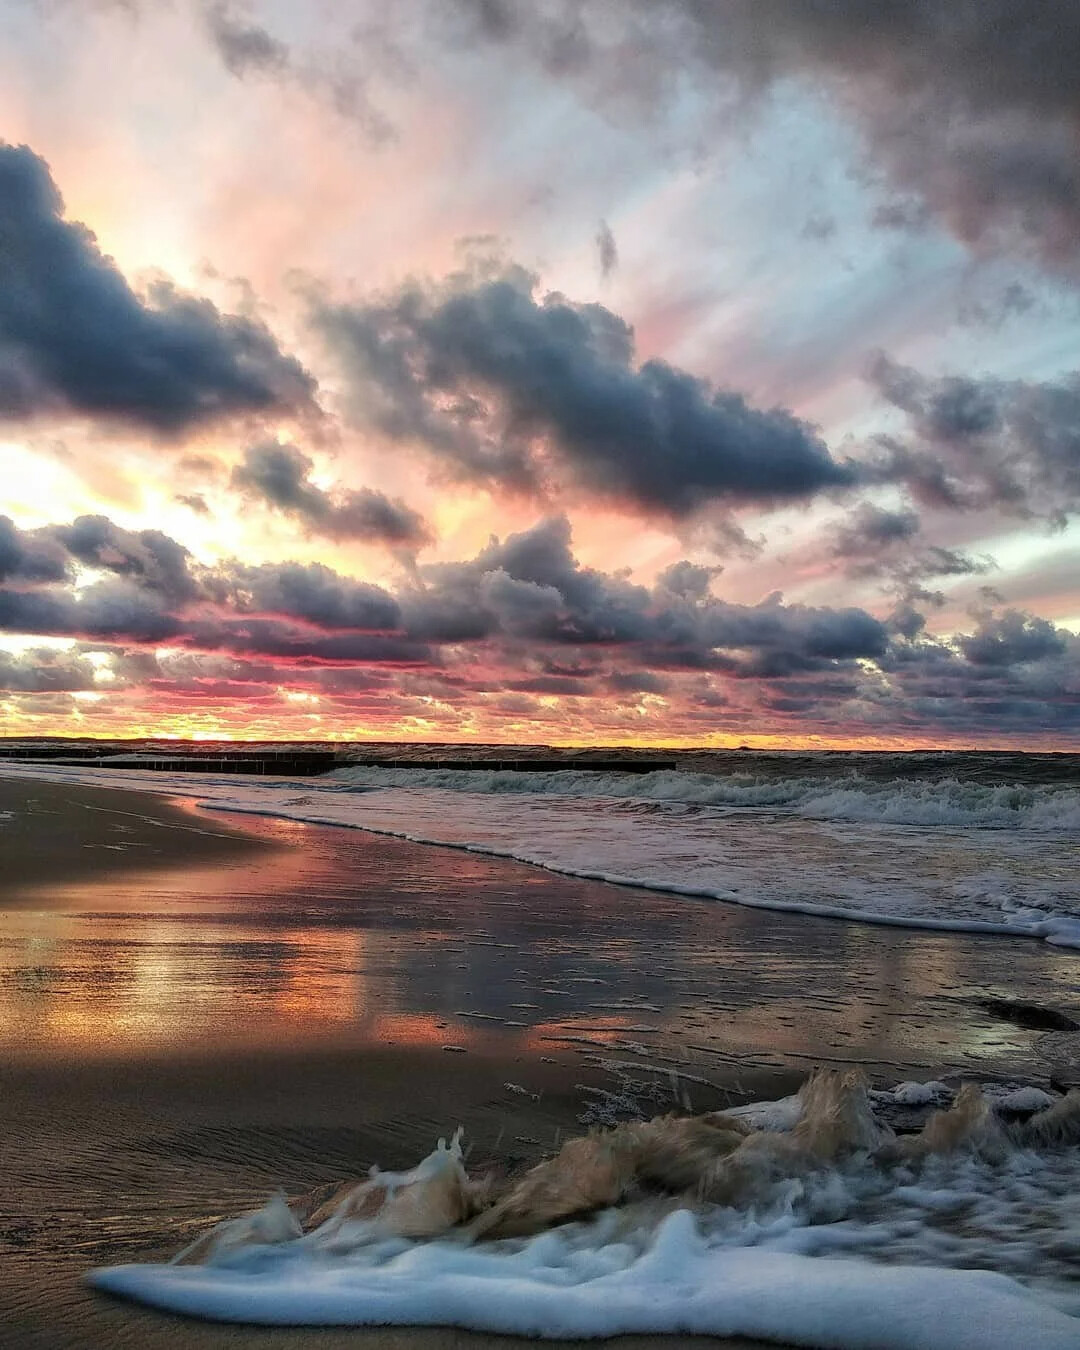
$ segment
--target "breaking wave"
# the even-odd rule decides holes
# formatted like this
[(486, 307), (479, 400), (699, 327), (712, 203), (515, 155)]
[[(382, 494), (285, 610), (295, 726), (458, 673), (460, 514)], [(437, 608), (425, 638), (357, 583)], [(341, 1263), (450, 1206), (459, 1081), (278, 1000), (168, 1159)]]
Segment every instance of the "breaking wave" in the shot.
[(432, 789), (478, 794), (603, 798), (712, 807), (784, 810), (809, 819), (929, 826), (934, 825), (999, 829), (1035, 829), (1055, 832), (1080, 831), (1080, 789), (1063, 785), (985, 784), (957, 779), (876, 780), (853, 774), (842, 777), (778, 777), (750, 774), (717, 775), (670, 770), (643, 773), (594, 773), (571, 770), (536, 772), (513, 770), (457, 770), (350, 767), (335, 771), (325, 781), (326, 787), (359, 792), (398, 788)]
[[(217, 1225), (166, 1266), (119, 1266), (91, 1274), (95, 1287), (177, 1312), (225, 1321), (296, 1325), (442, 1325), (547, 1338), (658, 1332), (757, 1336), (831, 1350), (1015, 1350), (1065, 1350), (1080, 1345), (1080, 1299), (1072, 1278), (1080, 1231), (1080, 1092), (1018, 1114), (970, 1084), (954, 1094), (941, 1083), (870, 1094), (860, 1074), (823, 1071), (810, 1078), (795, 1100), (732, 1112), (634, 1122), (568, 1141), (556, 1156), (515, 1178), (467, 1174), (459, 1133), (406, 1173), (379, 1173), (288, 1201), (279, 1195), (262, 1210)], [(887, 1110), (921, 1102), (925, 1109), (918, 1132), (894, 1134)]]

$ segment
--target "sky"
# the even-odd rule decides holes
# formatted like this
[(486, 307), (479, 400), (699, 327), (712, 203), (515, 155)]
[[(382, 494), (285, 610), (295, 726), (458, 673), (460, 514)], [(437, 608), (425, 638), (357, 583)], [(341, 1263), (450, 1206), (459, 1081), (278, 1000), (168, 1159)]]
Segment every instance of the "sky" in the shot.
[(476, 741), (564, 744), (1078, 748), (1080, 737), (1080, 30), (1073, 0), (383, 0), (0, 0), (0, 734)]

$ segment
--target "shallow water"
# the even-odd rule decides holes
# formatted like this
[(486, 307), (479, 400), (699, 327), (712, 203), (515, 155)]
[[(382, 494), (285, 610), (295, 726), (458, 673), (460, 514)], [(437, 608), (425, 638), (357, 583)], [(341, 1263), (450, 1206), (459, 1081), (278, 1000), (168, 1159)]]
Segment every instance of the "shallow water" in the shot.
[(55, 780), (172, 790), (221, 810), (357, 828), (524, 861), (564, 874), (630, 884), (747, 906), (909, 927), (1021, 935), (1080, 949), (1080, 790), (1071, 777), (1036, 783), (935, 776), (927, 778), (737, 772), (720, 775), (675, 770), (648, 773), (472, 771), (351, 767), (308, 781), (224, 778), (198, 774), (143, 774), (90, 766), (26, 770), (0, 765), (3, 773), (40, 772)]

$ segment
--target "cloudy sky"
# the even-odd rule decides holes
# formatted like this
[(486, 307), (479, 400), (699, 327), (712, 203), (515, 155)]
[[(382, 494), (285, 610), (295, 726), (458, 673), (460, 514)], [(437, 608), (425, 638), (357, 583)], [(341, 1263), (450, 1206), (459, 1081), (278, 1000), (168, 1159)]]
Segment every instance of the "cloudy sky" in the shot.
[(1076, 0), (336, 0), (0, 0), (0, 726), (5, 734), (153, 734), (635, 743), (1074, 746), (1080, 739), (1080, 33)]

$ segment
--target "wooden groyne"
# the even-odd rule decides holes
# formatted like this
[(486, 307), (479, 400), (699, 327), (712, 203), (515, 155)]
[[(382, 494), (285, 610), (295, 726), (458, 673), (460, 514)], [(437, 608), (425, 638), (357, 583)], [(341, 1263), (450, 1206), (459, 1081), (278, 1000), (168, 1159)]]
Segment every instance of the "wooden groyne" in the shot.
[(283, 752), (159, 755), (142, 753), (129, 756), (118, 755), (80, 756), (53, 754), (42, 756), (20, 754), (14, 755), (0, 755), (0, 758), (15, 758), (23, 762), (46, 761), (50, 764), (84, 767), (98, 766), (102, 768), (130, 771), (275, 776), (313, 776), (325, 773), (336, 767), (339, 761), (335, 752), (315, 751)]
[(197, 755), (184, 755), (172, 757), (142, 756), (127, 758), (110, 758), (102, 767), (153, 772), (263, 775), (270, 776), (313, 776), (327, 772), (336, 767), (337, 759), (333, 752), (301, 752), (250, 755), (230, 754), (205, 756)]
[(247, 748), (216, 745), (183, 751), (171, 746), (140, 745), (109, 742), (74, 744), (60, 742), (51, 744), (0, 743), (0, 760), (48, 763), (54, 765), (91, 766), (128, 771), (256, 775), (265, 776), (316, 776), (341, 767), (477, 772), (492, 771), (533, 773), (578, 772), (640, 774), (677, 769), (677, 759), (630, 753), (608, 755), (564, 753), (493, 754), (488, 750), (465, 757), (412, 752), (358, 753), (351, 747), (309, 749), (284, 745), (260, 745)]

